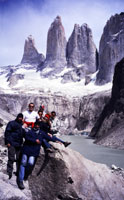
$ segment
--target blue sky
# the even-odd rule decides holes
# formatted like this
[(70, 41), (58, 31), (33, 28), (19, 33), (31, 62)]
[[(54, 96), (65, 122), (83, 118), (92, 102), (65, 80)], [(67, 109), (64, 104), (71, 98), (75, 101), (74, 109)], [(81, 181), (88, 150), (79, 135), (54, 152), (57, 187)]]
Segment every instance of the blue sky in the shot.
[(47, 33), (51, 23), (53, 22), (57, 15), (61, 15), (63, 25), (65, 29), (66, 40), (68, 39), (72, 32), (75, 23), (81, 25), (86, 22), (92, 30), (93, 34), (94, 41), (98, 49), (101, 35), (102, 35), (103, 29), (108, 19), (113, 15), (117, 13), (123, 12), (124, 4), (124, 0), (103, 0), (60, 0), (0, 0), (0, 66), (15, 64), (19, 64), (21, 60), (23, 54), (24, 46), (25, 39), (30, 35), (34, 36), (36, 47), (39, 52), (45, 55), (46, 51), (46, 45)]

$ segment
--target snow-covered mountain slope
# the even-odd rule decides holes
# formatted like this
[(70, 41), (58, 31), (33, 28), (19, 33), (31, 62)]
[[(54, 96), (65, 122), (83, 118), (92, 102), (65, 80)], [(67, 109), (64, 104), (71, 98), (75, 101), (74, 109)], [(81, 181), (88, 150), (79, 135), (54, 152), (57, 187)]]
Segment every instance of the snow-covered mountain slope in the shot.
[(79, 97), (90, 94), (97, 93), (95, 92), (110, 90), (112, 86), (111, 82), (103, 86), (99, 86), (95, 85), (95, 81), (96, 73), (92, 74), (90, 83), (86, 85), (85, 84), (85, 79), (80, 80), (82, 81), (76, 82), (72, 82), (62, 83), (62, 77), (64, 73), (68, 71), (68, 73), (70, 69), (67, 68), (62, 71), (64, 72), (62, 72), (56, 76), (49, 78), (45, 78), (41, 77), (41, 72), (36, 70), (36, 67), (28, 64), (22, 65), (13, 66), (1, 67), (0, 70), (0, 91), (6, 93), (34, 93), (38, 94), (42, 93), (46, 93), (59, 94), (70, 97)]

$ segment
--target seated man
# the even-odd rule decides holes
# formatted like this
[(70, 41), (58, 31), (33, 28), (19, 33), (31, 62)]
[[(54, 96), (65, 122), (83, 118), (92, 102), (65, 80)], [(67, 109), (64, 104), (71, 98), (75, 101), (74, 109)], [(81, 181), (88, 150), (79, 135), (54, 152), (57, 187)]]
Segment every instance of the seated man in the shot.
[[(62, 144), (66, 147), (70, 145), (71, 143), (72, 142), (67, 142), (66, 140), (66, 142), (60, 139), (55, 136), (53, 136), (53, 130), (51, 130), (51, 125), (50, 118), (48, 114), (46, 114), (44, 118), (40, 119), (42, 118), (37, 119), (38, 123), (39, 121), (40, 127), (40, 128), (45, 134), (50, 136), (54, 142), (58, 142)], [(46, 141), (45, 137), (43, 140), (44, 144)], [(45, 150), (45, 145), (44, 148)]]
[(35, 108), (34, 103), (30, 103), (28, 107), (28, 110), (23, 112), (24, 120), (24, 126), (29, 127), (33, 127), (34, 125), (34, 123), (39, 116), (38, 115), (36, 111), (34, 111), (34, 106)]
[(51, 134), (56, 134), (59, 130), (60, 126), (60, 122), (56, 116), (56, 112), (54, 111), (52, 111), (50, 116), (51, 130)]
[[(33, 169), (36, 162), (36, 160), (40, 152), (40, 148), (43, 142), (43, 138), (44, 139), (51, 141), (55, 141), (51, 137), (47, 135), (42, 131), (41, 132), (39, 122), (35, 122), (34, 125), (34, 127), (30, 129), (26, 129), (25, 136), (25, 141), (23, 145), (22, 152), (22, 158), (19, 170), (17, 181), (18, 186), (20, 189), (24, 189), (25, 188), (23, 182), (23, 180), (28, 178), (28, 177), (32, 172)], [(46, 151), (51, 152), (52, 152), (52, 149), (50, 149), (50, 145), (46, 140), (44, 143), (46, 147)]]

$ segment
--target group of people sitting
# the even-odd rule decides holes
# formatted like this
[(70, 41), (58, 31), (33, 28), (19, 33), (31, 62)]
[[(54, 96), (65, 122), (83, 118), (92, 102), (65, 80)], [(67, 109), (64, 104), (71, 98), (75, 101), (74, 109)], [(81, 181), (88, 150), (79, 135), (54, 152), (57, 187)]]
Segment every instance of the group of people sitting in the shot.
[(43, 147), (46, 154), (49, 153), (47, 152), (52, 153), (53, 151), (52, 147), (49, 141), (56, 142), (62, 144), (66, 147), (71, 144), (70, 142), (66, 142), (60, 139), (54, 135), (58, 132), (57, 121), (55, 120), (56, 116), (56, 112), (55, 111), (49, 112), (51, 113), (44, 114), (44, 105), (40, 106), (39, 110), (38, 112), (34, 111), (34, 103), (30, 103), (28, 109), (28, 110), (18, 114), (15, 120), (9, 122), (7, 125), (4, 136), (5, 140), (5, 145), (7, 145), (8, 151), (8, 155), (7, 172), (9, 176), (9, 179), (11, 179), (13, 172), (13, 165), (16, 160), (16, 171), (15, 173), (17, 177), (17, 184), (20, 189), (24, 189), (25, 187), (23, 181), (28, 179), (28, 176), (31, 174), (36, 162), (37, 158), (39, 155), (41, 146)]

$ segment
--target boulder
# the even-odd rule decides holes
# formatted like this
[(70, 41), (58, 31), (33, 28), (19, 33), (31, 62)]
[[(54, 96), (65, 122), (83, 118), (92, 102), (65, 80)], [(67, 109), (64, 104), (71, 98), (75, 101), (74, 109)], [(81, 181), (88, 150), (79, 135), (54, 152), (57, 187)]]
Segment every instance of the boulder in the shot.
[(61, 200), (118, 200), (116, 199), (123, 200), (124, 198), (124, 179), (121, 175), (117, 175), (110, 170), (106, 165), (102, 164), (95, 163), (85, 158), (79, 153), (74, 151), (69, 148), (65, 148), (63, 145), (57, 144), (52, 144), (56, 150), (55, 149), (55, 153), (50, 154), (44, 158), (44, 154), (41, 154), (37, 162), (32, 175), (29, 179), (29, 185), (32, 192), (33, 199), (36, 200), (41, 199), (46, 200), (50, 199), (57, 200), (63, 199)]

